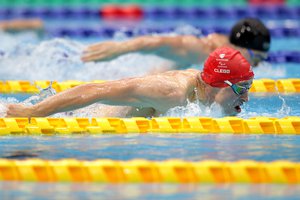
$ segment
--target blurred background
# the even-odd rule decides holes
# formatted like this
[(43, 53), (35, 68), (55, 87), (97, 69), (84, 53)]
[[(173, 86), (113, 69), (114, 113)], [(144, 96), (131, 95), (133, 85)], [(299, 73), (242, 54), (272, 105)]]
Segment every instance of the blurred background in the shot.
[[(267, 63), (262, 67), (255, 68), (256, 79), (263, 78), (277, 79), (300, 78), (300, 0), (139, 0), (0, 0), (0, 63), (0, 80), (81, 80), (85, 81), (114, 79), (145, 74), (151, 67), (162, 64), (167, 61), (157, 56), (133, 54), (122, 56), (109, 62), (97, 62), (83, 63), (80, 58), (87, 45), (108, 40), (120, 41), (142, 35), (193, 35), (201, 37), (214, 32), (228, 34), (233, 24), (244, 17), (256, 17), (261, 19), (270, 30), (272, 37), (271, 48)], [(120, 135), (99, 136), (89, 135), (53, 137), (23, 136), (1, 136), (2, 158), (19, 158), (36, 157), (46, 159), (57, 159), (68, 158), (93, 160), (102, 158), (127, 160), (137, 158), (162, 160), (176, 158), (194, 161), (208, 159), (235, 161), (243, 159), (250, 159), (260, 161), (270, 161), (282, 159), (299, 162), (299, 136), (261, 135), (181, 135), (171, 136), (165, 135)], [(249, 185), (245, 184), (208, 185), (186, 184), (134, 184), (44, 183), (0, 182), (0, 198), (6, 199), (163, 199), (300, 199), (300, 185), (268, 184)], [(300, 116), (299, 94), (283, 96), (277, 92), (274, 96), (253, 96), (241, 116), (247, 118), (252, 116), (283, 117), (291, 115)], [(203, 113), (192, 107), (189, 115), (189, 109), (174, 110), (173, 116), (182, 115), (198, 116)], [(1, 94), (0, 101), (6, 103), (23, 102), (28, 96), (18, 96), (14, 99)], [(74, 114), (74, 116), (91, 117), (96, 109), (92, 108)], [(201, 68), (202, 64), (191, 67)]]
[[(245, 17), (256, 17), (261, 19), (271, 31), (272, 37), (271, 52), (268, 59), (273, 67), (265, 67), (255, 78), (284, 78), (290, 75), (300, 76), (294, 66), (300, 62), (300, 0), (221, 0), (217, 1), (209, 0), (187, 0), (183, 1), (173, 0), (101, 0), (54, 0), (50, 1), (42, 0), (0, 0), (0, 26), (3, 30), (0, 34), (0, 65), (1, 69), (0, 76), (2, 80), (12, 79), (39, 80), (43, 79), (60, 81), (72, 79), (80, 80), (113, 79), (144, 74), (152, 66), (160, 62), (157, 57), (153, 63), (153, 57), (142, 59), (137, 56), (121, 57), (121, 61), (111, 62), (108, 66), (101, 63), (82, 63), (80, 59), (82, 52), (87, 45), (92, 43), (110, 40), (125, 40), (132, 37), (143, 35), (154, 35), (158, 34), (171, 35), (195, 35), (199, 37), (215, 32), (227, 34), (234, 23)], [(132, 66), (137, 68), (134, 72), (130, 70)], [(14, 66), (14, 71), (10, 70), (9, 66)], [(144, 68), (139, 67), (143, 64)]]

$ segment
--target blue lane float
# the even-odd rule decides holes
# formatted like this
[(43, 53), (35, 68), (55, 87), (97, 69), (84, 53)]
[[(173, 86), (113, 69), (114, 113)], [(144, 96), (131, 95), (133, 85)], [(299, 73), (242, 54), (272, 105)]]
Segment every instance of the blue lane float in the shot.
[[(289, 19), (298, 19), (300, 16), (300, 6), (292, 7), (279, 6), (271, 7), (214, 7), (210, 8), (194, 7), (184, 7), (172, 6), (170, 7), (147, 7), (143, 8), (143, 14), (144, 18), (206, 18), (220, 18), (224, 17), (233, 19), (237, 19), (248, 16), (255, 16), (260, 18)], [(11, 17), (39, 17), (44, 18), (51, 17), (58, 18), (62, 17), (66, 18), (79, 17), (101, 17), (101, 7), (52, 7), (54, 8), (46, 7), (26, 7), (20, 8), (2, 7), (0, 10), (0, 17), (4, 18)]]
[(298, 51), (280, 51), (276, 52), (270, 52), (269, 54), (268, 61), (274, 63), (300, 63), (300, 52)]
[[(123, 32), (127, 37), (135, 36), (151, 34), (170, 33), (175, 31), (175, 27), (145, 27), (129, 28), (125, 30), (119, 31), (121, 30), (116, 28), (103, 26), (101, 27), (71, 27), (73, 28), (64, 27), (50, 28), (46, 30), (51, 36), (62, 37), (66, 36), (71, 37), (75, 36), (78, 37), (89, 37), (93, 36), (100, 37), (112, 37), (115, 33), (119, 32)], [(300, 37), (300, 26), (298, 27), (278, 27), (270, 28), (270, 30), (272, 37)], [(230, 28), (226, 27), (218, 27), (214, 26), (208, 27), (204, 27), (194, 26), (199, 32), (198, 36), (207, 35), (211, 33), (216, 33), (227, 34), (230, 32)]]

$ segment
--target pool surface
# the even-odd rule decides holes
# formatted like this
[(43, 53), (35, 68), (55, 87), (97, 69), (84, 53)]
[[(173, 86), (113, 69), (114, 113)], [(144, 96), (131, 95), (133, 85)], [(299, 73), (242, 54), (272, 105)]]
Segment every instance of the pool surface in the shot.
[[(36, 8), (45, 21), (45, 33), (25, 32), (16, 34), (0, 32), (0, 80), (54, 80), (58, 81), (77, 80), (83, 81), (102, 80), (112, 80), (128, 77), (145, 75), (156, 67), (173, 65), (171, 61), (152, 55), (133, 53), (121, 56), (112, 61), (83, 63), (79, 57), (89, 44), (111, 40), (122, 41), (144, 34), (157, 35), (184, 35), (189, 34), (201, 37), (216, 30), (225, 33), (240, 17), (232, 13), (226, 17), (222, 5), (227, 2), (226, 12), (246, 13), (252, 16), (259, 16), (272, 32), (272, 39), (269, 62), (254, 68), (255, 79), (265, 78), (275, 80), (293, 78), (300, 78), (300, 21), (300, 6), (287, 1), (289, 6), (280, 8), (274, 7), (250, 7), (246, 1), (231, 1), (217, 2), (203, 1), (204, 6), (199, 7), (198, 18), (186, 18), (180, 15), (180, 8), (176, 15), (155, 16), (155, 6), (149, 6), (149, 1), (144, 2), (134, 1), (143, 5), (147, 12), (144, 19), (134, 20), (123, 19), (113, 20), (98, 17), (98, 11), (86, 17), (72, 15), (72, 6), (66, 9), (73, 1), (62, 2), (58, 1), (48, 2), (54, 7), (47, 7), (40, 1), (15, 1), (10, 2), (5, 0), (2, 5), (12, 6), (7, 10), (0, 8), (0, 19), (9, 19), (15, 16), (34, 15), (23, 8), (37, 3)], [(258, 134), (211, 134), (187, 133), (169, 134), (165, 133), (135, 134), (99, 134), (95, 135), (87, 134), (57, 135), (24, 135), (26, 134), (0, 136), (0, 159), (18, 160), (35, 159), (57, 160), (69, 158), (84, 160), (106, 159), (128, 161), (135, 159), (146, 159), (152, 161), (164, 161), (172, 159), (180, 159), (186, 161), (197, 161), (212, 160), (236, 162), (242, 160), (250, 160), (266, 162), (282, 160), (300, 163), (300, 135)], [(0, 181), (0, 199), (140, 199), (244, 199), (300, 199), (300, 184), (171, 184), (161, 183), (149, 184), (141, 183), (137, 184), (81, 183), (67, 183)], [(258, 116), (281, 118), (289, 116), (300, 116), (300, 93), (278, 93), (251, 93), (249, 102), (242, 107), (243, 111), (237, 116), (245, 119)], [(205, 110), (199, 104), (188, 104), (187, 106), (171, 108), (164, 116), (175, 117), (206, 116), (218, 118), (224, 116), (216, 106)], [(17, 102), (36, 103), (29, 94), (0, 94), (0, 113), (4, 113), (3, 105)], [(56, 114), (50, 117), (97, 117), (96, 107), (101, 106), (97, 104), (72, 112)], [(172, 2), (154, 1), (154, 4), (164, 4), (160, 12), (170, 11)], [(95, 9), (96, 0), (88, 1), (90, 8)], [(202, 69), (203, 62), (191, 68)], [(73, 4), (79, 10), (81, 1)], [(194, 0), (189, 0), (186, 4), (192, 5), (191, 9), (196, 5), (189, 4)], [(205, 14), (201, 17), (201, 8)], [(16, 10), (9, 13), (10, 8)], [(238, 11), (239, 5), (243, 12)]]
[(180, 184), (102, 184), (80, 183), (54, 183), (46, 183), (2, 182), (0, 184), (1, 196), (6, 199), (15, 199), (21, 196), (23, 200), (32, 199), (32, 194), (36, 194), (34, 199), (58, 199), (74, 199), (78, 200), (85, 199), (134, 199), (138, 200), (145, 199), (145, 200), (158, 199), (176, 200), (181, 199), (240, 199), (244, 200), (259, 199), (263, 200), (268, 199), (298, 199), (300, 192), (300, 185), (280, 185), (272, 184), (250, 185), (237, 184), (215, 185)]
[(185, 134), (136, 134), (116, 135), (112, 134), (92, 135), (52, 136), (5, 136), (1, 137), (0, 145), (3, 149), (0, 153), (0, 158), (18, 159), (33, 158), (37, 158), (54, 160), (68, 158), (73, 158), (81, 160), (111, 159), (116, 160), (131, 160), (137, 158), (160, 161), (172, 159), (180, 159), (188, 161), (218, 160), (223, 161), (237, 161), (246, 159), (250, 160), (261, 161), (290, 160), (288, 161), (300, 162), (300, 136), (290, 135), (245, 135), (223, 134), (197, 134), (187, 133)]

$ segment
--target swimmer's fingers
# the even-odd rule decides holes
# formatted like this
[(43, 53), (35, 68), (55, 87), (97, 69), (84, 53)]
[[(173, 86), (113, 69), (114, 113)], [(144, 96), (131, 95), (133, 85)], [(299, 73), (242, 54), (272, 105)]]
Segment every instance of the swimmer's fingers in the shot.
[(91, 58), (91, 53), (89, 52), (83, 52), (82, 57), (81, 55), (81, 59), (83, 62), (87, 62), (92, 61)]
[(14, 113), (15, 115), (15, 104), (9, 104), (8, 106), (7, 104), (7, 108), (6, 112), (5, 117), (15, 117)]
[(83, 51), (83, 53), (82, 58), (81, 56), (82, 61), (86, 62), (93, 61), (97, 60), (100, 55), (101, 58), (101, 54), (103, 54), (105, 50), (106, 49), (101, 47), (104, 46), (100, 43), (101, 44), (97, 44), (89, 46)]
[(81, 58), (83, 60), (81, 61), (87, 62), (99, 60), (101, 60), (102, 56), (101, 57), (102, 53), (103, 52), (99, 52), (97, 51), (95, 52), (84, 52)]
[(82, 61), (86, 62), (93, 61), (106, 61), (111, 59), (115, 56), (116, 52), (112, 49), (104, 48), (99, 48), (96, 50), (90, 50), (84, 51), (82, 57), (81, 56)]
[(102, 42), (94, 44), (88, 46), (86, 50), (89, 51), (93, 51), (97, 50), (95, 51), (105, 48), (110, 48), (114, 46), (115, 46), (116, 42), (110, 41), (105, 41), (107, 42)]
[(101, 44), (103, 43), (95, 43), (97, 44), (90, 45), (85, 49), (88, 51), (92, 51), (96, 50), (103, 45)]
[(84, 62), (99, 61), (108, 61), (112, 59), (113, 57), (106, 54), (104, 54), (101, 52), (92, 52), (94, 53), (84, 54), (83, 55), (81, 58), (82, 61)]
[(5, 117), (30, 117), (31, 115), (29, 111), (28, 107), (24, 106), (26, 105), (18, 104), (9, 104), (8, 106), (7, 104), (7, 109)]

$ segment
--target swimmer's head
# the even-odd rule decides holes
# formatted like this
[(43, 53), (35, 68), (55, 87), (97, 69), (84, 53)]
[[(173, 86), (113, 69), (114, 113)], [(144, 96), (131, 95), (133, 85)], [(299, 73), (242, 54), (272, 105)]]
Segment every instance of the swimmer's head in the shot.
[(271, 39), (269, 30), (268, 29), (259, 19), (253, 18), (247, 18), (239, 21), (232, 27), (229, 39), (231, 43), (237, 46), (245, 48), (264, 52), (268, 52), (269, 51)]
[(217, 49), (211, 53), (207, 59), (204, 64), (203, 72), (201, 73), (201, 77), (203, 81), (213, 87), (226, 87), (229, 85), (224, 81), (229, 81), (233, 84), (237, 83), (237, 82), (249, 80), (253, 78), (254, 76), (251, 66), (248, 61), (244, 58), (240, 52), (236, 50), (229, 47), (223, 47)]
[(254, 75), (252, 68), (248, 61), (244, 58), (240, 52), (234, 49), (227, 47), (223, 47), (217, 49), (211, 53), (205, 62), (203, 70), (201, 74), (201, 78), (204, 83), (208, 85), (206, 93), (208, 97), (208, 101), (217, 103), (221, 105), (223, 109), (226, 114), (233, 115), (241, 112), (241, 105), (248, 101), (248, 92), (251, 86)]

